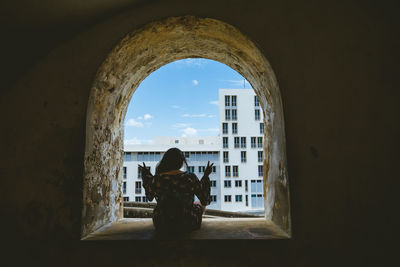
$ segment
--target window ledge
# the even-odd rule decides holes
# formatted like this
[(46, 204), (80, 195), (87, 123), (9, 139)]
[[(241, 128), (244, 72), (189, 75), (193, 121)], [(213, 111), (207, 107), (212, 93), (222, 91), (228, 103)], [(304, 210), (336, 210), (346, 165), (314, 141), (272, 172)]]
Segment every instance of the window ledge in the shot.
[[(201, 229), (194, 231), (179, 239), (195, 240), (214, 239), (286, 239), (291, 237), (283, 231), (271, 221), (268, 221), (263, 218), (204, 218), (202, 224)], [(83, 240), (156, 240), (161, 238), (156, 235), (151, 218), (125, 218), (109, 224), (86, 236)], [(175, 239), (170, 237), (166, 239)]]

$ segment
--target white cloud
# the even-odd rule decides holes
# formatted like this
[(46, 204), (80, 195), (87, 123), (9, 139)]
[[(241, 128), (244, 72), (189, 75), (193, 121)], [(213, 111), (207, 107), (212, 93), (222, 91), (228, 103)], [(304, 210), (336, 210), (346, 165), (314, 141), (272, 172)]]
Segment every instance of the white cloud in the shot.
[(207, 117), (212, 118), (217, 116), (215, 115), (210, 115), (212, 114), (208, 115)]
[(153, 118), (153, 116), (149, 114), (145, 114), (144, 116), (144, 120), (147, 120)]
[(185, 137), (191, 136), (195, 136), (197, 134), (197, 130), (193, 128), (189, 127), (186, 128), (182, 130), (183, 132), (182, 136)]
[(204, 113), (201, 114), (183, 114), (182, 117), (190, 117), (192, 118), (205, 117), (208, 115)]
[(172, 128), (183, 128), (191, 126), (189, 125), (191, 124), (183, 123), (176, 123), (172, 125)]
[(198, 80), (192, 80), (193, 85), (197, 86), (199, 84)]
[(213, 100), (215, 101), (210, 101), (209, 104), (216, 105), (220, 104), (219, 103), (219, 101), (217, 100)]
[(143, 123), (135, 120), (136, 119), (128, 119), (125, 125), (126, 126), (141, 127), (143, 127)]
[(181, 107), (177, 105), (172, 105), (171, 107), (175, 109), (181, 109)]
[(124, 142), (125, 145), (130, 145), (147, 144), (152, 144), (153, 142), (153, 140), (149, 139), (139, 139), (135, 137), (130, 139), (125, 139)]
[(136, 119), (141, 120), (144, 118), (141, 116), (140, 116)]

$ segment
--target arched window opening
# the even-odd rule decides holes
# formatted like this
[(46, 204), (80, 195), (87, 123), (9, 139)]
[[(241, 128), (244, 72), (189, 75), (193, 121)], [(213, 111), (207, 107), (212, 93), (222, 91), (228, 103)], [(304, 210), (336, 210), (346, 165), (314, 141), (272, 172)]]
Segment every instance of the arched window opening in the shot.
[[(273, 72), (268, 62), (255, 45), (235, 28), (218, 20), (187, 16), (170, 18), (150, 24), (128, 35), (111, 52), (100, 68), (94, 81), (88, 106), (86, 132), (85, 167), (83, 189), (82, 237), (87, 238), (95, 231), (121, 220), (123, 216), (123, 182), (124, 170), (123, 166), (124, 144), (123, 139), (124, 119), (130, 99), (141, 82), (151, 73), (163, 66), (174, 61), (189, 58), (204, 58), (214, 60), (227, 65), (239, 73), (249, 81), (257, 96), (254, 100), (254, 120), (260, 122), (264, 117), (264, 126), (259, 129), (264, 138), (257, 137), (248, 141), (241, 139), (237, 141), (241, 149), (249, 147), (262, 148), (263, 155), (259, 155), (264, 162), (257, 167), (257, 175), (263, 178), (264, 184), (263, 189), (265, 214), (263, 218), (237, 220), (228, 224), (223, 220), (213, 221), (203, 227), (222, 234), (208, 237), (194, 232), (193, 238), (286, 238), (291, 236), (289, 194), (286, 166), (286, 154), (283, 112), (279, 89)], [(237, 98), (224, 98), (224, 119), (230, 120), (238, 115), (233, 108), (225, 109), (227, 104), (231, 107), (239, 102)], [(240, 125), (234, 122), (230, 125), (221, 123), (221, 133), (232, 131), (232, 135), (238, 134)], [(222, 162), (229, 163), (229, 151), (222, 151)], [(239, 169), (232, 165), (230, 172), (232, 176), (238, 175)], [(258, 183), (247, 183), (248, 191), (253, 187), (257, 191)], [(247, 154), (241, 152), (240, 160), (246, 161)], [(180, 140), (176, 139), (173, 144), (178, 144)], [(136, 235), (132, 238), (144, 238)], [(232, 143), (235, 147), (235, 137)]]
[[(155, 174), (155, 168), (166, 150), (172, 147), (179, 147), (184, 153), (189, 166), (182, 170), (194, 173), (201, 179), (208, 161), (214, 164), (213, 171), (210, 175), (211, 185), (211, 202), (205, 213), (205, 218), (212, 217), (251, 217), (264, 216), (263, 171), (263, 117), (257, 95), (243, 76), (224, 64), (212, 60), (189, 58), (170, 63), (153, 72), (141, 83), (130, 101), (124, 121), (124, 153), (122, 191), (124, 203), (124, 218), (149, 218), (156, 203), (155, 199), (151, 201), (146, 197), (141, 174), (138, 165), (144, 162), (151, 172)], [(258, 145), (246, 146), (253, 139), (258, 141)], [(231, 130), (222, 132), (222, 125), (228, 125)], [(223, 160), (224, 153), (229, 155), (229, 160)]]

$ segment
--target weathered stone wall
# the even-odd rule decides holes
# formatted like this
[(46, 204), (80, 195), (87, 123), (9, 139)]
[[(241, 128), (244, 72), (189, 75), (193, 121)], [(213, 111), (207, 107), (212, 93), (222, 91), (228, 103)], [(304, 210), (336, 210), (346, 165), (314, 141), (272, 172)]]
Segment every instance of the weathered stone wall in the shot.
[[(143, 4), (103, 20), (87, 17), (93, 23), (76, 31), (66, 26), (47, 31), (43, 28), (20, 29), (11, 33), (3, 30), (2, 45), (7, 45), (3, 52), (7, 58), (15, 58), (15, 66), (3, 66), (6, 70), (19, 68), (12, 73), (18, 82), (2, 89), (0, 97), (0, 118), (2, 125), (0, 183), (3, 238), (15, 254), (12, 259), (16, 262), (22, 259), (43, 264), (50, 257), (52, 264), (69, 265), (166, 264), (237, 265), (262, 263), (269, 266), (330, 266), (346, 265), (359, 266), (386, 266), (395, 248), (392, 244), (398, 223), (397, 212), (399, 126), (398, 55), (398, 31), (397, 6), (388, 2), (366, 1), (211, 1), (147, 1)], [(153, 21), (181, 15), (192, 15), (217, 19), (232, 25), (251, 39), (271, 63), (281, 90), (286, 129), (288, 174), (290, 182), (293, 239), (269, 241), (173, 242), (90, 243), (74, 242), (65, 244), (36, 242), (21, 254), (25, 238), (64, 239), (80, 239), (81, 223), (86, 111), (91, 87), (98, 69), (112, 48), (127, 34)], [(3, 71), (2, 86), (9, 83), (9, 72)], [(18, 6), (27, 15), (31, 12), (27, 7)], [(76, 256), (82, 256), (82, 260), (76, 263)], [(286, 178), (284, 169), (280, 177)], [(130, 261), (121, 255), (129, 255)], [(16, 246), (10, 244), (17, 239)]]

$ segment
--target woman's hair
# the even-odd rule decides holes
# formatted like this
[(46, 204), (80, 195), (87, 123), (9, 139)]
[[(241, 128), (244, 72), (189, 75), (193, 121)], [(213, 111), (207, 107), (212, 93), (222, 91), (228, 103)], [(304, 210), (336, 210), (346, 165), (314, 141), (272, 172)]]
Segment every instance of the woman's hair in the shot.
[(156, 168), (156, 172), (155, 174), (157, 175), (161, 173), (173, 170), (177, 170), (181, 168), (184, 163), (187, 167), (187, 163), (184, 154), (180, 149), (176, 148), (170, 148), (163, 156), (159, 163), (157, 164)]

